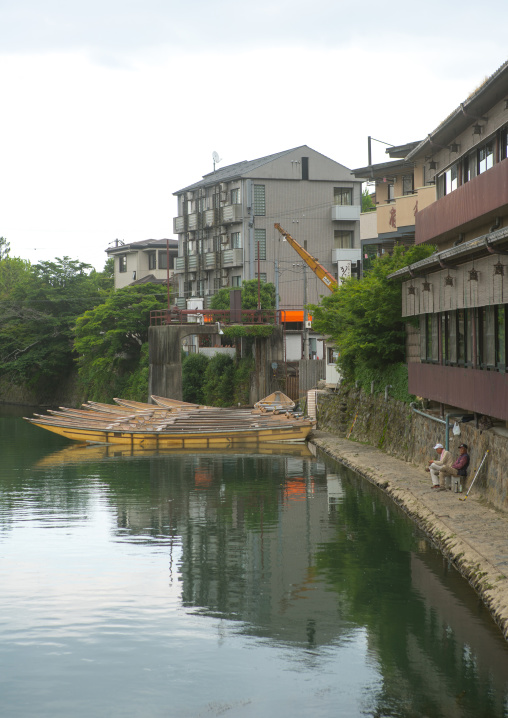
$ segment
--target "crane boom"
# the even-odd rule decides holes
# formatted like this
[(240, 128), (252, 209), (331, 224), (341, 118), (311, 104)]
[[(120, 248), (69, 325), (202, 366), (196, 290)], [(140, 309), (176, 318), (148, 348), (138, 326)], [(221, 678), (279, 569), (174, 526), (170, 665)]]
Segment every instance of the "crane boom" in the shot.
[(338, 282), (322, 265), (287, 232), (283, 229), (279, 223), (275, 223), (274, 226), (292, 247), (300, 256), (312, 270), (321, 281), (332, 291), (338, 287)]

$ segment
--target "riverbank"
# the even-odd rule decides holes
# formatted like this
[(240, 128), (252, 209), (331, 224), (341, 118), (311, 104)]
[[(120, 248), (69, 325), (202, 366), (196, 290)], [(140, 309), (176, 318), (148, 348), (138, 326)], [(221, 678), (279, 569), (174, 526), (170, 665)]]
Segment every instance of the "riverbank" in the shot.
[(422, 469), (387, 454), (372, 446), (341, 438), (327, 432), (315, 431), (311, 436), (311, 442), (321, 450), (357, 472), (393, 499), (403, 510), (433, 541), (480, 595), (506, 639), (508, 641), (508, 515), (489, 504), (476, 493), (474, 486), (466, 501), (464, 494), (431, 490), (430, 475)]

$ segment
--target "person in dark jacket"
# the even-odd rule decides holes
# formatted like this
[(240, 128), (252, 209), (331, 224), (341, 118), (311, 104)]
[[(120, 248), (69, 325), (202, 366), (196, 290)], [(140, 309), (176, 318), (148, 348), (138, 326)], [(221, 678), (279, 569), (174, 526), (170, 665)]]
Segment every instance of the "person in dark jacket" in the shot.
[(468, 452), (468, 446), (462, 443), (459, 447), (459, 456), (452, 465), (446, 465), (441, 468), (439, 472), (441, 490), (452, 489), (452, 483), (456, 493), (459, 489), (459, 485), (462, 477), (466, 477), (470, 459)]

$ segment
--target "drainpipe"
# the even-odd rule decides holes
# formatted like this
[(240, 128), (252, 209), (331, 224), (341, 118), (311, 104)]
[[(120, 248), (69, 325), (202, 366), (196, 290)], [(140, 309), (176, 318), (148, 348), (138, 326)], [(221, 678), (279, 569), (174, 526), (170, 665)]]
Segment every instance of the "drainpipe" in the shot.
[(439, 423), (445, 424), (445, 449), (449, 451), (449, 419), (456, 417), (463, 416), (463, 412), (461, 413), (449, 413), (445, 415), (445, 419), (441, 419), (439, 418), (421, 411), (415, 408), (414, 402), (410, 402), (410, 406), (413, 412), (423, 416), (424, 417), (430, 419)]

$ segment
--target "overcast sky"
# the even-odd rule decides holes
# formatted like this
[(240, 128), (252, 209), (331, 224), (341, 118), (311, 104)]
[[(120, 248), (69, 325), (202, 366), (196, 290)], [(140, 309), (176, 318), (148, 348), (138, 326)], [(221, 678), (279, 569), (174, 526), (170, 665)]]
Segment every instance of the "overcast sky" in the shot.
[[(11, 242), (11, 255), (35, 261), (67, 255), (103, 269), (106, 247), (117, 238), (127, 242), (171, 236), (176, 203), (172, 193), (213, 170), (212, 151), (217, 150), (224, 166), (305, 144), (350, 168), (367, 165), (367, 135), (395, 144), (422, 139), (508, 58), (505, 33), (508, 17), (506, 0), (427, 2), (356, 3), (339, 0), (259, 0), (254, 4), (230, 0), (86, 0), (0, 0), (0, 234)], [(385, 161), (384, 145), (374, 143), (374, 161)]]

